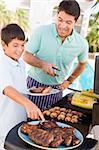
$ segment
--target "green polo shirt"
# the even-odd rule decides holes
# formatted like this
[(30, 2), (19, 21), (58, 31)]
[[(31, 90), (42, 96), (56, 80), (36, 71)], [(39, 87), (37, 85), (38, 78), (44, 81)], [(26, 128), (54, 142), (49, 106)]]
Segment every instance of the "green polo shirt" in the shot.
[(45, 73), (40, 69), (36, 67), (31, 67), (28, 73), (28, 75), (37, 81), (41, 83), (50, 85), (54, 85), (62, 83), (67, 76), (68, 76), (70, 68), (72, 63), (75, 58), (78, 58), (78, 61), (82, 62), (86, 62), (87, 61), (88, 53), (88, 45), (87, 41), (83, 38), (82, 38), (80, 34), (79, 34), (74, 30), (73, 29), (72, 35), (68, 36), (63, 43), (57, 33), (55, 24), (53, 23), (54, 24), (46, 25), (42, 26), (35, 30), (26, 46), (26, 50), (29, 52), (42, 60), (44, 60), (57, 66), (61, 71), (56, 71), (56, 74), (58, 74), (58, 77), (53, 77)]

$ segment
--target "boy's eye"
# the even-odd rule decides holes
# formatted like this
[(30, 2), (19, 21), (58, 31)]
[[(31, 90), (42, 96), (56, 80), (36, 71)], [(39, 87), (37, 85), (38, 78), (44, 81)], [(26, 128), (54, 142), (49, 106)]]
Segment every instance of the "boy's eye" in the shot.
[(24, 47), (24, 43), (23, 45), (12, 45), (16, 48), (17, 48), (21, 46), (22, 47)]
[(21, 46), (24, 47), (24, 44)]

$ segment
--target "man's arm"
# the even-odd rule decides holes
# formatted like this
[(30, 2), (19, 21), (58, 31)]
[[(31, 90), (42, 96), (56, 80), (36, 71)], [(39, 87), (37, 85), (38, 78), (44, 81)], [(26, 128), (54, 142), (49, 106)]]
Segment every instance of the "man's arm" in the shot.
[(32, 66), (37, 67), (42, 69), (42, 66), (44, 62), (45, 61), (41, 60), (32, 54), (26, 51), (25, 51), (23, 55), (23, 58), (25, 62)]
[(85, 63), (79, 62), (76, 67), (72, 73), (68, 78), (68, 79), (63, 82), (59, 87), (63, 90), (67, 88), (78, 76), (82, 73), (86, 65), (86, 61)]
[(40, 68), (41, 69), (47, 74), (52, 75), (50, 76), (55, 76), (54, 72), (52, 68), (52, 67), (57, 68), (54, 64), (47, 63), (47, 62), (38, 58), (32, 54), (26, 51), (25, 50), (23, 57), (24, 61), (30, 65), (36, 67)]
[(67, 80), (68, 81), (72, 82), (71, 83), (83, 72), (86, 65), (86, 62), (84, 63), (79, 62), (74, 70), (70, 76)]

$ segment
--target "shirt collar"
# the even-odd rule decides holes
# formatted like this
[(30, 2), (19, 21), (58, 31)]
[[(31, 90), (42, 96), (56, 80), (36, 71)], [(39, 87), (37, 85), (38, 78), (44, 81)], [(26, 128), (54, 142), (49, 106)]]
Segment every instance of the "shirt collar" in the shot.
[(9, 63), (14, 66), (20, 66), (20, 59), (18, 62), (14, 60), (7, 56), (8, 55), (3, 54), (4, 60), (5, 58), (8, 62)]
[[(52, 26), (52, 32), (54, 33), (55, 37), (59, 37), (58, 33), (57, 32), (55, 23), (53, 23)], [(74, 36), (74, 34), (75, 30), (73, 28), (72, 34), (67, 37), (66, 39), (70, 42), (71, 42)]]
[(75, 32), (73, 28), (72, 34), (67, 37), (67, 39), (70, 43), (73, 39), (74, 37), (74, 32)]
[(58, 33), (57, 32), (55, 23), (53, 23), (52, 26), (52, 31), (56, 38), (57, 36), (58, 38)]

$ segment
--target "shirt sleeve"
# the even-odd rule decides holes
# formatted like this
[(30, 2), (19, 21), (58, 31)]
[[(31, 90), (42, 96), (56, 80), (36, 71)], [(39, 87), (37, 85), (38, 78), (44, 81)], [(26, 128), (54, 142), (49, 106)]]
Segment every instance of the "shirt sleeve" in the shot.
[(39, 28), (35, 30), (32, 34), (29, 40), (26, 45), (26, 51), (31, 53), (34, 54), (38, 52), (39, 50), (41, 39), (41, 28)]
[(78, 61), (79, 61), (83, 63), (87, 61), (88, 57), (89, 46), (87, 40), (84, 39), (83, 44), (82, 51), (78, 57)]
[(1, 72), (0, 73), (0, 94), (3, 94), (3, 90), (8, 86), (12, 86), (13, 88), (13, 83), (11, 77), (11, 71), (10, 73), (5, 65), (0, 65)]

